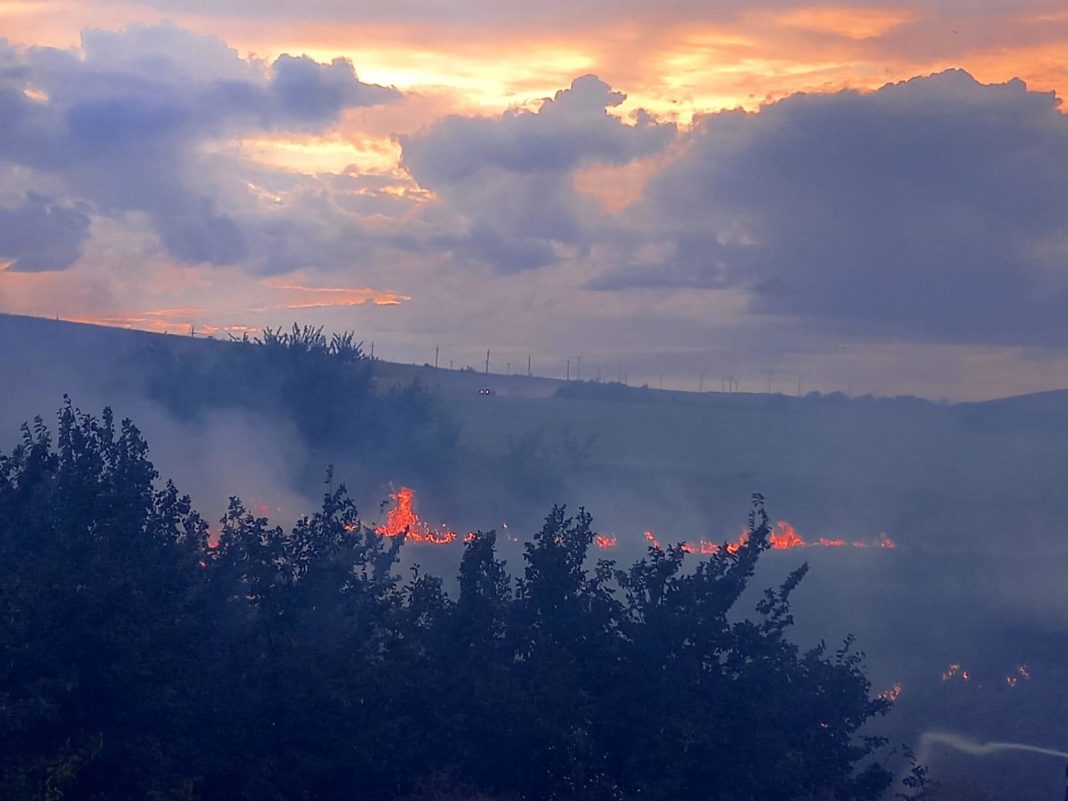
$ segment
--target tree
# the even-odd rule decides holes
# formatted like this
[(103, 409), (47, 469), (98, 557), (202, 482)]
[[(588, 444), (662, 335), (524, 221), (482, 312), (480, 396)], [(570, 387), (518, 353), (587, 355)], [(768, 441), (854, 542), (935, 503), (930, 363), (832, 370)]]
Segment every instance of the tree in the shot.
[(119, 798), (310, 801), (359, 795), (373, 801), (401, 801), (412, 797), (565, 800), (667, 799), (875, 800), (889, 787), (891, 775), (871, 759), (883, 741), (862, 735), (862, 728), (891, 705), (873, 697), (851, 638), (833, 653), (822, 645), (804, 652), (789, 641), (790, 597), (807, 572), (804, 566), (764, 593), (751, 617), (736, 608), (769, 541), (762, 497), (755, 495), (747, 545), (692, 562), (684, 546), (650, 547), (644, 558), (623, 569), (604, 559), (591, 564), (592, 517), (555, 507), (524, 549), (522, 574), (513, 578), (497, 555), (495, 532), (472, 534), (464, 547), (454, 599), (440, 579), (414, 568), (406, 581), (395, 572), (403, 536), (387, 540), (363, 525), (344, 486), (335, 487), (330, 473), (319, 510), (285, 531), (232, 499), (212, 548), (206, 523), (171, 483), (160, 484), (145, 442), (132, 422), (81, 414), (67, 401), (61, 410), (55, 443), (41, 419), (23, 428), (21, 443), (0, 464), (0, 796), (18, 800)]

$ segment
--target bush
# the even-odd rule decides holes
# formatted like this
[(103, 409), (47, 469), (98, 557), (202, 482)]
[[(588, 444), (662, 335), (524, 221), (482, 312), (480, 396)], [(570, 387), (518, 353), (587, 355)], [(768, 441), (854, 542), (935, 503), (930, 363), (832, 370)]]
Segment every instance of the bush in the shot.
[(285, 532), (232, 499), (215, 547), (209, 546), (207, 525), (170, 483), (159, 486), (146, 444), (131, 422), (79, 414), (68, 402), (60, 412), (56, 444), (42, 421), (24, 428), (22, 443), (0, 462), (0, 718), (0, 795), (5, 798), (341, 799), (469, 798), (506, 799), (878, 799), (892, 780), (887, 770), (869, 760), (882, 741), (858, 735), (862, 727), (891, 704), (873, 697), (850, 639), (832, 654), (822, 646), (805, 652), (789, 642), (790, 596), (806, 572), (804, 567), (764, 594), (752, 619), (738, 619), (734, 610), (768, 541), (763, 499), (755, 495), (748, 544), (735, 553), (721, 552), (686, 569), (683, 547), (650, 548), (645, 557), (624, 569), (605, 559), (590, 565), (591, 516), (554, 508), (525, 547), (521, 576), (512, 578), (497, 555), (495, 533), (476, 533), (464, 547), (454, 599), (439, 579), (417, 571), (403, 582), (394, 571), (403, 538), (387, 540), (363, 526), (344, 488), (328, 483), (320, 509)]

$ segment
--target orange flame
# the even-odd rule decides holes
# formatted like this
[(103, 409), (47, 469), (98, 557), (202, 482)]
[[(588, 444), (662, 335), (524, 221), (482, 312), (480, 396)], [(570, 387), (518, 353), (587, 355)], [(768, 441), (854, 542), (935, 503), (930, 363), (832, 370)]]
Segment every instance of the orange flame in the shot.
[(781, 550), (798, 548), (802, 548), (806, 546), (806, 542), (788, 522), (784, 521), (779, 521), (774, 527), (769, 537), (769, 543), (772, 549)]
[(376, 528), (376, 533), (385, 537), (405, 536), (412, 542), (440, 545), (454, 542), (458, 537), (457, 533), (443, 526), (434, 530), (418, 516), (414, 510), (414, 491), (407, 487), (402, 487), (390, 496), (397, 505), (388, 511), (385, 523)]
[(1028, 681), (1031, 677), (1029, 670), (1026, 665), (1020, 665), (1017, 669), (1015, 673), (1006, 677), (1006, 682), (1009, 687), (1013, 688), (1017, 687), (1020, 681)]
[(618, 542), (617, 537), (610, 535), (597, 534), (594, 538), (594, 540), (599, 549), (606, 550), (617, 547)]
[(749, 531), (743, 531), (738, 538), (738, 539), (733, 542), (726, 544), (725, 548), (728, 554), (735, 554), (748, 544), (750, 536)]
[(888, 701), (892, 703), (897, 701), (901, 694), (903, 688), (901, 682), (895, 683), (888, 689), (879, 694), (878, 698)]
[(947, 682), (956, 679), (966, 682), (970, 681), (970, 675), (967, 670), (963, 670), (959, 663), (952, 663), (942, 674), (942, 681)]
[[(473, 542), (473, 532), (462, 537), (444, 524), (435, 529), (423, 521), (414, 510), (415, 491), (408, 487), (402, 487), (390, 495), (396, 506), (387, 512), (386, 521), (374, 530), (383, 537), (407, 536), (412, 542), (442, 545), (461, 540), (466, 543)], [(768, 536), (769, 547), (774, 550), (788, 550), (813, 547), (840, 548), (850, 545), (855, 548), (866, 549), (872, 548), (895, 549), (897, 544), (885, 533), (880, 534), (879, 539), (870, 541), (835, 539), (824, 537), (808, 543), (789, 522), (780, 519), (771, 530)], [(704, 538), (696, 542), (683, 542), (678, 546), (684, 553), (712, 556), (724, 551), (729, 554), (738, 554), (750, 541), (750, 532), (743, 529), (736, 539), (722, 545)], [(618, 547), (619, 539), (615, 534), (595, 534), (593, 543), (601, 550), (609, 550)], [(664, 547), (653, 531), (643, 531), (645, 541), (653, 548), (660, 549)], [(509, 541), (519, 542), (514, 536), (506, 535)], [(501, 527), (507, 531), (509, 523), (503, 522)], [(263, 512), (270, 510), (264, 505)]]

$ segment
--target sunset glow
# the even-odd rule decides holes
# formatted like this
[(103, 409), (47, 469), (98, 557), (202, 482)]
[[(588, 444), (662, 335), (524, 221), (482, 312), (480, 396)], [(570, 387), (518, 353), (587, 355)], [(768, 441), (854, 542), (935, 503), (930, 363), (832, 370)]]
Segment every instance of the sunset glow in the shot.
[[(764, 372), (809, 376), (808, 389), (972, 398), (1049, 388), (1048, 358), (1068, 366), (1068, 352), (1021, 359), (1019, 347), (1047, 346), (1049, 335), (1028, 331), (996, 338), (966, 322), (982, 315), (972, 307), (919, 326), (890, 322), (825, 288), (877, 297), (898, 267), (853, 268), (886, 258), (874, 220), (895, 220), (915, 271), (935, 262), (940, 281), (957, 281), (954, 265), (971, 263), (970, 231), (997, 232), (994, 183), (1036, 206), (1020, 210), (1003, 242), (976, 246), (992, 258), (990, 302), (1006, 306), (995, 313), (1031, 330), (1051, 316), (1029, 305), (1062, 282), (1043, 277), (1061, 265), (1063, 233), (1038, 210), (1059, 203), (1033, 186), (1057, 171), (1061, 96), (1068, 92), (1068, 13), (1037, 0), (972, 9), (959, 3), (641, 3), (610, 7), (599, 0), (536, 9), (498, 2), (458, 7), (373, 1), (354, 9), (328, 0), (312, 0), (299, 10), (278, 2), (172, 3), (159, 0), (15, 0), (0, 6), (14, 99), (4, 115), (13, 133), (0, 200), (0, 263), (0, 312), (79, 318), (163, 331), (177, 324), (222, 330), (287, 325), (297, 313), (329, 328), (383, 328), (400, 360), (425, 359), (425, 340), (442, 338), (430, 309), (450, 309), (455, 349), (540, 350), (554, 363), (581, 349), (590, 363), (630, 362), (615, 372), (649, 383), (667, 369), (667, 386), (690, 386), (702, 372), (724, 376), (739, 362), (750, 388)], [(936, 205), (932, 170), (917, 167), (927, 155), (944, 165), (955, 138), (931, 139), (953, 130), (975, 132), (979, 191)], [(877, 209), (845, 226), (831, 223), (860, 208), (850, 193), (874, 180)], [(915, 167), (917, 177), (901, 179), (931, 203), (922, 210), (884, 190)], [(515, 307), (528, 295), (557, 300), (518, 327)], [(659, 342), (612, 332), (608, 319), (633, 332), (654, 311)], [(864, 158), (849, 157), (839, 171), (815, 166), (862, 139)], [(965, 367), (991, 359), (1008, 366), (994, 382)], [(905, 148), (880, 138), (903, 125), (915, 125)], [(936, 108), (959, 117), (943, 128), (923, 120)], [(202, 310), (180, 321), (156, 313), (169, 307)], [(1019, 119), (1018, 130), (984, 130), (998, 119)], [(801, 204), (813, 217), (802, 223), (783, 203)], [(175, 270), (196, 272), (197, 287), (176, 280)], [(945, 255), (932, 230), (960, 251)], [(922, 299), (901, 300), (902, 308), (923, 310)], [(903, 274), (899, 295), (920, 284)], [(817, 240), (832, 250), (807, 253)], [(845, 240), (853, 230), (864, 252)]]

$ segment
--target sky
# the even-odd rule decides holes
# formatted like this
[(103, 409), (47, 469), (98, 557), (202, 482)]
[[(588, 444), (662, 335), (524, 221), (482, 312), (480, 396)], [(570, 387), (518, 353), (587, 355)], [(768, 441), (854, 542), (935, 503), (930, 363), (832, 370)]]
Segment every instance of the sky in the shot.
[(0, 311), (188, 334), (226, 336), (295, 322), (355, 332), (383, 358), (409, 362), (480, 367), (491, 350), (491, 370), (525, 372), (528, 355), (538, 375), (598, 378), (679, 389), (719, 389), (728, 375), (745, 391), (911, 394), (956, 401), (1068, 387), (1068, 132), (1061, 100), (1068, 88), (1068, 11), (1062, 2), (990, 0), (813, 3), (794, 0), (547, 0), (538, 4), (427, 0), (1, 0), (0, 5)]

